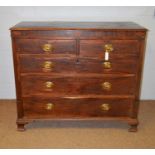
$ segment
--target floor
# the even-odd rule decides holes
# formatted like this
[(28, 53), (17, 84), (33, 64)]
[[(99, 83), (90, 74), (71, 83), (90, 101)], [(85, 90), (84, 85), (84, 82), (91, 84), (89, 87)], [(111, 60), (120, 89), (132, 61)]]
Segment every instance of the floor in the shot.
[(91, 122), (74, 122), (76, 121), (68, 122), (59, 121), (51, 122), (37, 122), (29, 124), (25, 127), (28, 129), (24, 132), (18, 132), (16, 129), (16, 123), (15, 125), (16, 117), (16, 108), (15, 101), (9, 101), (3, 100), (5, 101), (0, 101), (0, 148), (91, 148), (151, 148), (155, 148), (155, 101), (142, 101), (140, 106), (139, 119), (140, 123), (139, 128), (139, 132), (135, 133), (128, 132), (128, 125), (124, 123), (120, 122), (95, 122), (97, 121)]

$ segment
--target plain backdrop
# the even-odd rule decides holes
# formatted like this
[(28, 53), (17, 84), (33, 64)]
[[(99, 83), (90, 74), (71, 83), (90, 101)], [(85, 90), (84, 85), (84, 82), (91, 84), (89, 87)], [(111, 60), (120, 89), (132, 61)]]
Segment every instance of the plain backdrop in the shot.
[(155, 40), (155, 7), (128, 7), (130, 6), (124, 7), (66, 7), (27, 7), (0, 7), (0, 66), (0, 99), (13, 99), (16, 97), (15, 92), (14, 74), (13, 69), (13, 64), (11, 46), (11, 41), (9, 28), (19, 22), (24, 21), (132, 21), (137, 23), (145, 27), (149, 30), (148, 34), (146, 51), (145, 58), (143, 77), (142, 87), (141, 94), (141, 99), (155, 99)]

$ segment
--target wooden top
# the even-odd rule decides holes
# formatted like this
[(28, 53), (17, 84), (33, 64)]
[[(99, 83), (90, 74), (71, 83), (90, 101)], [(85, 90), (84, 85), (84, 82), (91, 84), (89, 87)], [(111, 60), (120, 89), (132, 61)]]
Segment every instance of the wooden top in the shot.
[(91, 30), (95, 29), (108, 30), (142, 30), (146, 31), (147, 29), (135, 23), (131, 22), (45, 22), (41, 21), (43, 22), (21, 22), (14, 26), (9, 29), (12, 30), (68, 30), (66, 29), (73, 30)]

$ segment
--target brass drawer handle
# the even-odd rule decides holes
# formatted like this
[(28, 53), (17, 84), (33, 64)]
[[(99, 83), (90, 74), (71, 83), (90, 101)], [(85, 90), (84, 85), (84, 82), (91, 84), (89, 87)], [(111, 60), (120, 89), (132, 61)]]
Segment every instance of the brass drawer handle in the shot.
[(103, 62), (103, 67), (106, 69), (110, 69), (111, 67), (111, 63), (107, 61)]
[(46, 70), (52, 70), (52, 69), (54, 65), (54, 63), (50, 61), (45, 61), (43, 65), (43, 69)]
[(47, 103), (45, 109), (48, 110), (52, 110), (54, 106), (54, 104), (52, 103)]
[(110, 56), (110, 51), (111, 53), (114, 49), (112, 44), (105, 44), (104, 47), (105, 52), (104, 55), (104, 60), (107, 61), (108, 61)]
[(105, 52), (112, 52), (114, 49), (112, 44), (105, 44), (104, 47)]
[(54, 84), (53, 82), (49, 81), (45, 82), (45, 84), (46, 88), (50, 89), (53, 88)]
[(44, 44), (42, 47), (43, 51), (46, 52), (52, 52), (53, 48), (54, 47), (50, 44)]
[(109, 91), (111, 90), (112, 84), (109, 82), (104, 82), (101, 84), (102, 88), (103, 89)]
[(111, 107), (110, 106), (108, 103), (105, 103), (101, 105), (101, 109), (104, 111), (109, 111)]

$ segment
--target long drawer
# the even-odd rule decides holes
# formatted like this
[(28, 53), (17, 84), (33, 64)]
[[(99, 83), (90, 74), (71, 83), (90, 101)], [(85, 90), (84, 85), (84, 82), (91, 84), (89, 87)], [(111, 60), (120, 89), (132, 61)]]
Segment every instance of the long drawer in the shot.
[(129, 55), (131, 56), (124, 56), (124, 58), (123, 59), (118, 56), (111, 59), (109, 60), (111, 61), (107, 62), (111, 64), (105, 64), (105, 62), (101, 59), (85, 58), (81, 58), (77, 59), (76, 57), (53, 57), (37, 55), (34, 56), (30, 55), (20, 55), (19, 57), (20, 71), (22, 73), (36, 73), (40, 72), (42, 73), (46, 72), (57, 73), (71, 72), (84, 73), (136, 73), (136, 72), (138, 68), (137, 62), (135, 60), (135, 56)]
[(47, 117), (54, 118), (69, 118), (96, 117), (102, 117), (106, 116), (117, 117), (123, 116), (121, 117), (130, 116), (132, 112), (133, 103), (133, 99), (102, 99), (94, 98), (78, 99), (58, 98), (52, 98), (38, 97), (40, 98), (34, 97), (30, 97), (32, 98), (24, 98), (23, 100), (24, 116), (30, 118), (43, 118)]
[(84, 75), (81, 76), (77, 74), (76, 73), (73, 77), (69, 77), (65, 76), (64, 77), (56, 76), (39, 76), (35, 75), (29, 76), (22, 76), (21, 79), (21, 86), (23, 95), (38, 94), (48, 94), (53, 95), (51, 94), (66, 95), (72, 94), (76, 95), (81, 94), (79, 95), (92, 94), (101, 94), (109, 95), (114, 94), (119, 95), (123, 94), (127, 95), (131, 95), (135, 93), (135, 77), (131, 76), (124, 77), (116, 75), (107, 75), (91, 76), (91, 77)]

